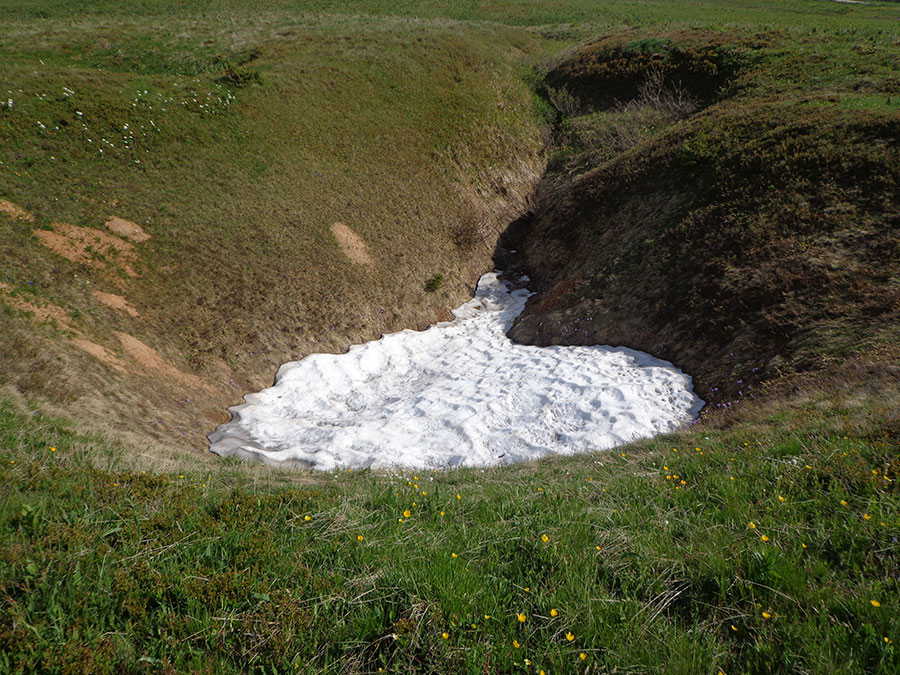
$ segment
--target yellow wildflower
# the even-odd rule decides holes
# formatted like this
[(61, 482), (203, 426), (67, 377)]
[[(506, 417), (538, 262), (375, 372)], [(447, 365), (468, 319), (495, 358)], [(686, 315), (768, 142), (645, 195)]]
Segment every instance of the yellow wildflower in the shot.
[(519, 613), (517, 616), (518, 621), (523, 623), (525, 622), (527, 617), (526, 616), (524, 613)]
[(543, 534), (541, 538), (544, 543), (545, 543), (549, 542), (549, 538), (547, 534)]
[(446, 640), (449, 638), (449, 634), (447, 632), (443, 632), (442, 634), (442, 638)]
[(762, 617), (766, 619), (772, 618), (771, 617), (772, 615), (768, 612), (767, 611), (763, 611), (762, 613)]
[(750, 521), (748, 525), (749, 528), (751, 529), (755, 529), (756, 527), (755, 523), (751, 521)]
[(411, 511), (407, 509), (403, 512), (403, 516), (406, 518), (410, 518), (411, 516)]
[(306, 515), (304, 518), (305, 521), (309, 521), (311, 520), (311, 516), (310, 515)]
[(868, 514), (863, 514), (863, 518), (868, 521), (869, 520), (871, 519), (871, 516)]
[(881, 603), (877, 600), (870, 600), (870, 602), (874, 608), (875, 606), (876, 608), (881, 606)]
[(583, 652), (579, 654), (579, 659), (583, 661), (586, 660), (587, 656), (586, 653)]
[(555, 617), (558, 615), (558, 611), (554, 608), (553, 607), (550, 611), (550, 615), (551, 617)]
[(566, 636), (567, 641), (571, 642), (574, 641), (575, 637), (573, 633), (567, 631)]
[(843, 506), (847, 506), (848, 504), (849, 503), (845, 500), (841, 499), (840, 502), (841, 505)]
[(457, 494), (456, 497), (459, 500), (461, 500), (461, 495), (459, 494)]
[(513, 645), (516, 649), (520, 648), (520, 644), (517, 640), (513, 640)]
[(458, 558), (458, 557), (457, 553), (453, 552), (452, 554), (451, 552), (451, 557), (454, 558)]
[(359, 535), (358, 534), (357, 539), (361, 543), (364, 539), (363, 535)]
[(766, 535), (762, 535), (761, 538), (761, 539), (763, 542), (767, 542), (770, 540)]

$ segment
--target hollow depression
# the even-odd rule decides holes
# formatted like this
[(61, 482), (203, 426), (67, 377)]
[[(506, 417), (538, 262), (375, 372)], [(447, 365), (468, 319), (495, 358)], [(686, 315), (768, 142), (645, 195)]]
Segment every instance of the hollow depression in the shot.
[(275, 464), (287, 462), (322, 470), (338, 468), (432, 468), (505, 464), (547, 456), (607, 449), (641, 438), (676, 430), (696, 416), (704, 403), (693, 393), (691, 379), (670, 363), (628, 348), (569, 346), (538, 347), (514, 344), (506, 335), (515, 318), (522, 312), (530, 292), (501, 281), (495, 272), (481, 277), (474, 298), (452, 312), (456, 318), (420, 332), (406, 330), (351, 348), (344, 355), (317, 354), (280, 366), (273, 387), (246, 396), (243, 404), (230, 408), (233, 418), (210, 434), (211, 451), (223, 456), (238, 456)]

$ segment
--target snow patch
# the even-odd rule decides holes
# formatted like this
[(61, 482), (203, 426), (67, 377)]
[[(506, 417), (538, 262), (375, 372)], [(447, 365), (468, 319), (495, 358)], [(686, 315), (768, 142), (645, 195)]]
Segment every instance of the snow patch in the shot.
[(526, 289), (512, 289), (493, 272), (480, 278), (475, 297), (452, 312), (456, 318), (420, 332), (405, 330), (349, 349), (344, 355), (316, 354), (280, 367), (273, 387), (245, 397), (245, 403), (231, 408), (232, 419), (209, 436), (212, 451), (223, 456), (235, 455), (274, 464), (288, 462), (322, 470), (369, 467), (429, 468), (507, 464), (555, 454), (569, 454), (609, 448), (677, 429), (696, 416), (704, 403), (692, 392), (691, 379), (667, 362), (627, 348), (566, 346), (538, 347), (513, 344), (505, 335), (531, 295)]

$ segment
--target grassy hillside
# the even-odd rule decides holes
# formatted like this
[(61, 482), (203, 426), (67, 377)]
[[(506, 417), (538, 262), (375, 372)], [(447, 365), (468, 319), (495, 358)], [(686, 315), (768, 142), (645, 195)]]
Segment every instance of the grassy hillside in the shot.
[[(525, 2), (278, 1), (168, 3), (24, 1), (0, 7), (0, 442), (0, 672), (871, 673), (898, 672), (900, 389), (897, 301), (899, 150), (896, 3), (532, 0)], [(539, 292), (515, 330), (519, 339), (546, 342), (625, 342), (683, 364), (713, 405), (700, 422), (677, 434), (610, 451), (494, 469), (436, 472), (311, 474), (213, 459), (204, 438), (245, 392), (268, 385), (279, 362), (435, 320), (464, 299), (495, 253), (502, 264), (527, 267)], [(527, 210), (497, 248), (500, 231)], [(446, 280), (436, 292), (425, 286), (438, 273)]]
[(667, 357), (693, 375), (700, 396), (716, 405), (732, 405), (761, 382), (900, 340), (900, 108), (893, 38), (794, 33), (789, 40), (778, 32), (749, 35), (681, 30), (642, 39), (632, 30), (579, 46), (550, 65), (543, 90), (560, 117), (557, 147), (535, 202), (533, 217), (510, 233), (508, 245), (523, 251), (517, 260), (540, 290), (511, 333), (519, 341), (545, 344), (625, 344)]
[[(7, 90), (2, 114), (0, 197), (31, 215), (0, 214), (3, 264), (0, 297), (10, 330), (0, 336), (4, 380), (82, 417), (128, 427), (137, 437), (202, 448), (203, 435), (243, 393), (268, 385), (278, 364), (316, 350), (343, 350), (348, 344), (405, 327), (424, 327), (469, 296), (475, 279), (488, 268), (495, 234), (523, 207), (542, 168), (537, 118), (530, 108), (531, 93), (515, 73), (535, 39), (499, 26), (463, 26), (444, 20), (250, 16), (237, 20), (179, 16), (167, 21), (125, 14), (82, 21), (36, 19), (7, 24), (1, 39)], [(150, 238), (140, 242), (91, 243), (111, 215), (137, 223)], [(345, 255), (332, 229), (339, 222), (364, 242), (365, 263)], [(102, 304), (92, 290), (123, 297), (133, 309), (132, 315)], [(438, 293), (426, 293), (425, 282), (437, 273), (447, 280)], [(40, 232), (63, 239), (54, 250)]]

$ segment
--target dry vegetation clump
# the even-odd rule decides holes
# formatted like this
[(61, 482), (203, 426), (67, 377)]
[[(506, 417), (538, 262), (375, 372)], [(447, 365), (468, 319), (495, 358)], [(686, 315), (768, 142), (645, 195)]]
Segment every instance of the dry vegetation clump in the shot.
[(673, 33), (662, 36), (640, 36), (636, 33), (619, 33), (580, 45), (558, 57), (556, 63), (549, 67), (542, 90), (552, 101), (556, 98), (567, 101), (561, 112), (568, 116), (600, 109), (608, 109), (637, 98), (646, 93), (648, 81), (654, 81), (657, 91), (685, 91), (699, 103), (708, 103), (723, 97), (733, 87), (740, 72), (752, 62), (752, 50), (762, 47), (763, 43), (737, 39), (729, 34), (696, 31)]
[[(557, 149), (547, 167), (550, 174), (576, 175), (610, 160), (641, 142), (658, 134), (679, 120), (687, 117), (699, 108), (698, 100), (680, 85), (668, 85), (662, 69), (655, 67), (648, 71), (634, 98), (606, 109), (562, 119), (556, 130), (554, 144)], [(549, 90), (548, 95), (554, 108), (565, 116), (568, 110), (579, 111), (582, 107), (579, 100), (573, 97), (564, 89)]]

